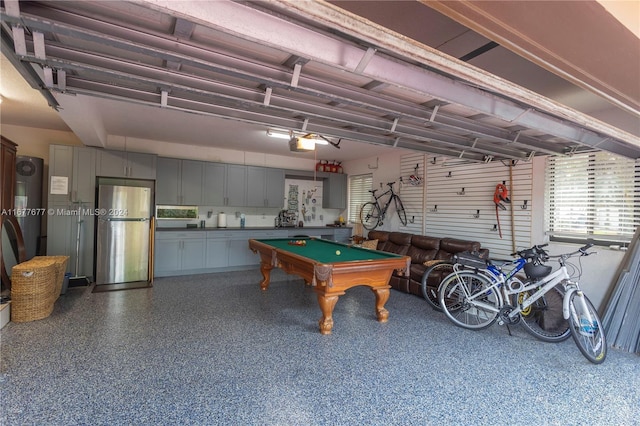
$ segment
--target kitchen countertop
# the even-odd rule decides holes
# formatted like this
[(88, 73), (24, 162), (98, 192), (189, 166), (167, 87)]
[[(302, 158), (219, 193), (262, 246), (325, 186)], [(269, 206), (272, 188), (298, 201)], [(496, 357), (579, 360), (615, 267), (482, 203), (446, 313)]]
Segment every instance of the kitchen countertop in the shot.
[(156, 232), (169, 231), (224, 231), (226, 230), (239, 231), (274, 230), (298, 230), (302, 231), (310, 229), (326, 229), (330, 228), (337, 229), (350, 229), (353, 227), (317, 226), (293, 227), (282, 227), (278, 228), (271, 226), (266, 226), (262, 227), (247, 227), (243, 228), (239, 227), (228, 227), (224, 228), (212, 227), (203, 227), (205, 228), (197, 227), (192, 228), (182, 227), (157, 227)]

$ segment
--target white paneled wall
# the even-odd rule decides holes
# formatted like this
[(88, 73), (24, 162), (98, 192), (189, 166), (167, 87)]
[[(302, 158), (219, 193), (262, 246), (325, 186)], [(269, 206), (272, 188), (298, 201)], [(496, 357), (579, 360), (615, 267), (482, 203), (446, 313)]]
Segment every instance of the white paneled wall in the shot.
[[(401, 156), (400, 163), (401, 174), (400, 185), (396, 185), (396, 189), (399, 193), (407, 215), (408, 222), (406, 226), (399, 225), (399, 231), (408, 233), (421, 234), (424, 227), (424, 206), (425, 184), (425, 155), (416, 153)], [(409, 178), (413, 175), (419, 177), (421, 181), (418, 185)]]
[[(457, 238), (482, 242), (482, 246), (489, 249), (492, 258), (509, 258), (514, 249), (531, 247), (532, 162), (519, 161), (512, 168), (511, 177), (509, 163), (496, 162), (476, 164), (460, 164), (457, 160), (443, 157), (426, 157), (425, 215), (424, 234), (432, 236)], [(499, 233), (495, 205), (493, 200), (496, 184), (505, 183), (512, 203), (504, 204), (507, 210), (498, 210), (502, 239)]]

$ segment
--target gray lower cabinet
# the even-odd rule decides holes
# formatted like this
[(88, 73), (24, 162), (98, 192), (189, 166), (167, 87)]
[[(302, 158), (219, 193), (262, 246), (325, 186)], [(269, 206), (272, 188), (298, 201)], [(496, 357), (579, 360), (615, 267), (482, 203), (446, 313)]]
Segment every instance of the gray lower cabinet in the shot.
[(206, 239), (204, 231), (191, 231), (179, 232), (164, 231), (156, 233), (154, 252), (154, 267), (155, 276), (159, 277), (163, 276), (180, 275), (184, 273), (190, 273), (204, 270), (206, 266)]
[[(95, 216), (87, 212), (94, 207), (81, 207), (75, 203), (66, 203), (64, 204), (49, 204), (47, 220), (47, 255), (65, 255), (70, 257), (66, 270), (74, 275), (93, 277)], [(77, 260), (76, 253), (80, 253)]]
[(317, 236), (327, 239), (347, 243), (351, 235), (351, 228), (328, 228), (317, 227), (311, 228), (250, 229), (238, 230), (202, 230), (180, 231), (157, 231), (155, 249), (155, 275), (159, 277), (208, 272), (215, 272), (239, 270), (245, 270), (259, 267), (261, 259), (259, 255), (250, 251), (248, 243), (248, 239), (292, 238), (296, 235), (304, 235)]

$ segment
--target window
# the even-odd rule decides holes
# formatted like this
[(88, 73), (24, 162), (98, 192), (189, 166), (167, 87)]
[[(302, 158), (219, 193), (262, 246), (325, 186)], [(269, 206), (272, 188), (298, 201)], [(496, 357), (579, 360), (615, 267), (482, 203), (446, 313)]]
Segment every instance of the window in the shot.
[(350, 176), (349, 181), (349, 204), (348, 219), (350, 223), (355, 223), (359, 222), (359, 215), (362, 205), (367, 202), (372, 200), (371, 193), (368, 191), (372, 189), (373, 181), (372, 174), (366, 174), (362, 175), (358, 175)]
[(546, 167), (546, 197), (545, 226), (552, 240), (581, 240), (592, 239), (596, 242), (627, 242), (631, 240), (636, 228), (640, 223), (640, 162), (603, 152), (581, 154), (565, 157), (548, 157)]

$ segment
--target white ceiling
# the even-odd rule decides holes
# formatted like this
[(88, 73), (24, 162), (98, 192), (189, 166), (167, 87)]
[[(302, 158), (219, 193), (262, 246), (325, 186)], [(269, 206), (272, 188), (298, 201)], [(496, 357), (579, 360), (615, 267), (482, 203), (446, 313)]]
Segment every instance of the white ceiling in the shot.
[[(17, 57), (4, 41), (13, 35), (9, 15), (3, 8), (3, 44), (0, 89), (4, 102), (0, 106), (0, 123), (59, 130), (71, 130), (88, 145), (108, 146), (110, 136), (124, 136), (152, 141), (163, 141), (202, 146), (210, 146), (313, 159), (314, 153), (291, 153), (286, 141), (269, 138), (265, 134), (269, 124), (296, 123), (290, 126), (274, 126), (302, 130), (304, 114), (256, 117), (263, 111), (248, 101), (264, 101), (256, 95), (265, 85), (247, 85), (241, 74), (236, 75), (233, 68), (225, 80), (211, 73), (200, 73), (182, 63), (179, 71), (209, 81), (222, 81), (218, 94), (232, 86), (249, 88), (251, 92), (243, 102), (235, 93), (233, 103), (217, 109), (182, 107), (188, 102), (199, 101), (195, 95), (181, 100), (170, 89), (169, 108), (160, 108), (159, 93), (137, 97), (132, 92), (147, 89), (141, 84), (117, 79), (125, 69), (112, 67), (113, 77), (106, 90), (86, 83), (92, 75), (87, 64), (76, 69), (80, 56), (63, 56), (73, 48), (95, 53), (121, 55), (123, 59), (146, 62), (129, 51), (94, 46), (86, 38), (82, 44), (55, 28), (43, 29), (48, 61), (57, 60), (58, 70), (67, 68), (67, 88), (52, 87), (46, 90), (59, 105), (59, 112), (48, 106), (44, 97), (18, 74), (28, 68), (39, 70), (39, 86), (44, 87), (40, 63), (45, 61), (30, 55), (26, 59), (35, 66), (22, 62), (15, 67)], [(75, 13), (138, 31), (162, 33), (169, 40), (173, 39), (177, 47), (171, 55), (189, 50), (178, 46), (183, 40), (189, 45), (225, 47), (232, 57), (242, 51), (243, 67), (250, 61), (269, 64), (276, 74), (298, 62), (302, 63), (300, 87), (273, 88), (273, 93), (288, 102), (296, 102), (313, 117), (330, 114), (330, 109), (342, 113), (370, 114), (360, 108), (344, 110), (342, 103), (318, 102), (312, 94), (337, 96), (331, 89), (303, 92), (309, 82), (332, 81), (360, 96), (382, 95), (382, 101), (391, 98), (431, 113), (435, 105), (442, 108), (437, 116), (462, 117), (472, 126), (481, 125), (492, 131), (529, 138), (531, 143), (513, 151), (508, 144), (480, 140), (476, 154), (505, 154), (505, 158), (523, 158), (536, 147), (558, 146), (558, 153), (573, 145), (591, 148), (592, 142), (584, 143), (527, 126), (516, 126), (499, 117), (478, 113), (468, 105), (455, 104), (431, 95), (429, 90), (403, 90), (399, 75), (397, 84), (381, 84), (366, 73), (353, 73), (319, 60), (321, 54), (311, 51), (306, 59), (290, 49), (278, 48), (278, 37), (274, 35), (268, 40), (251, 40), (249, 29), (242, 38), (235, 32), (242, 31), (231, 24), (221, 31), (223, 24), (207, 14), (216, 3), (189, 10), (186, 5), (153, 0), (128, 3), (118, 2), (33, 2), (29, 7), (20, 3), (20, 13), (37, 14), (63, 22), (65, 14), (74, 15), (67, 25), (77, 25)], [(569, 117), (581, 132), (596, 132), (606, 150), (611, 140), (631, 156), (640, 157), (640, 113), (619, 108), (598, 94), (575, 85), (500, 45), (465, 62), (499, 77), (489, 82), (505, 80), (523, 87), (522, 93), (527, 96), (532, 92), (551, 100), (562, 107), (553, 112), (565, 120)], [(489, 39), (422, 4), (414, 2), (334, 2), (339, 6), (372, 20), (371, 29), (388, 28), (453, 57), (460, 58), (489, 43)], [(370, 139), (376, 143), (364, 143), (349, 136), (351, 128), (309, 120), (309, 130), (314, 124), (335, 142), (340, 141), (340, 150), (328, 146), (319, 147), (318, 158), (345, 160), (381, 155), (393, 149), (392, 144), (428, 151), (432, 149), (455, 153), (448, 141), (458, 142), (460, 131), (445, 135), (445, 145), (393, 135), (393, 118), (379, 111), (366, 120), (389, 120), (390, 126), (386, 133), (371, 133)], [(379, 40), (370, 40), (371, 33), (355, 38), (358, 27), (346, 13), (335, 23), (317, 21), (299, 11), (279, 8), (276, 0), (266, 14), (300, 26), (300, 38), (314, 32), (335, 38), (345, 47), (376, 45), (376, 58), (419, 65), (420, 58), (390, 51), (383, 44), (390, 31), (381, 31)], [(178, 84), (171, 74), (172, 64), (160, 62), (146, 65), (167, 70), (167, 85)], [(597, 118), (602, 125), (582, 128), (580, 112)], [(189, 36), (177, 34), (176, 17), (184, 24), (195, 23)], [(258, 19), (265, 15), (260, 3), (243, 11)], [(86, 29), (109, 39), (101, 24), (93, 24)], [(483, 101), (494, 95), (481, 86), (486, 95), (477, 99)], [(291, 83), (291, 72), (278, 81), (271, 81)], [(638, 67), (630, 66), (628, 71), (638, 78)], [(30, 51), (32, 36), (28, 30), (27, 41)], [(459, 152), (469, 148), (465, 139)], [(127, 93), (116, 91), (127, 85)], [(202, 80), (193, 87), (204, 88)], [(363, 133), (364, 129), (355, 126), (356, 132)], [(408, 46), (421, 46), (410, 40)], [(38, 9), (40, 3), (50, 9)], [(639, 52), (630, 52), (632, 60)], [(456, 76), (454, 82), (465, 81)], [(456, 70), (460, 63), (453, 61)]]

